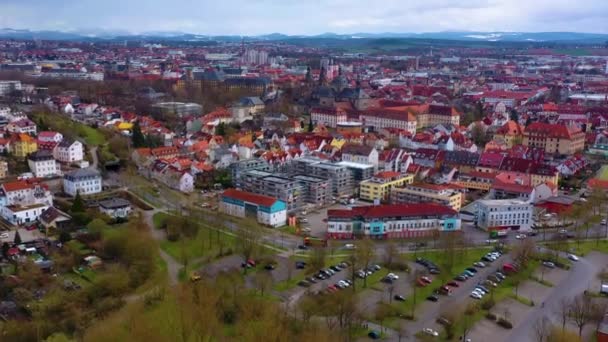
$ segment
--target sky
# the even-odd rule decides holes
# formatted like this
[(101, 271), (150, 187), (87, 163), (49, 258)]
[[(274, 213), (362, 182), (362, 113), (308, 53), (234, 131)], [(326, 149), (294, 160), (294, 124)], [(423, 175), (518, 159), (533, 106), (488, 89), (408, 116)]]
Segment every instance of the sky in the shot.
[(313, 35), (327, 32), (344, 33), (354, 33), (466, 31), (497, 31), (520, 32), (562, 31), (608, 33), (608, 0), (376, 0), (0, 0), (0, 28), (73, 31), (84, 33), (91, 30), (122, 31), (132, 33), (171, 31), (215, 35), (223, 34), (238, 35), (253, 35), (275, 33)]

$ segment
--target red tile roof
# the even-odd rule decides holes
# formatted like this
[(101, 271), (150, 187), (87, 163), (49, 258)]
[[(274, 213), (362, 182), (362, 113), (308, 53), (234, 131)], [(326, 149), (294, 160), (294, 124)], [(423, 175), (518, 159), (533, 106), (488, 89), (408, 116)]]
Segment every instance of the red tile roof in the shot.
[(228, 189), (223, 192), (222, 197), (226, 197), (235, 199), (256, 204), (263, 206), (269, 207), (273, 205), (278, 199), (272, 197), (234, 189)]
[(537, 122), (529, 125), (525, 130), (526, 133), (531, 134), (536, 134), (544, 136), (548, 138), (568, 139), (572, 139), (572, 135), (582, 132), (579, 128), (573, 127), (569, 127), (564, 125), (556, 124), (550, 124)]
[(454, 215), (458, 213), (449, 207), (428, 203), (418, 203), (414, 204), (401, 204), (389, 205), (369, 206), (353, 207), (352, 210), (342, 209), (328, 210), (327, 214), (328, 218), (351, 218), (361, 216), (367, 219), (372, 218), (397, 217), (420, 216)]

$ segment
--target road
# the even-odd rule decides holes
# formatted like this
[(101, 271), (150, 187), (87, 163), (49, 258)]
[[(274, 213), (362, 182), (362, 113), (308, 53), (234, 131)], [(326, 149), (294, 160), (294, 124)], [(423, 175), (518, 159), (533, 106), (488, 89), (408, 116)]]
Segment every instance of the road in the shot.
[(92, 146), (91, 148), (90, 146), (89, 152), (91, 156), (92, 160), (92, 165), (90, 166), (94, 169), (97, 169), (99, 164), (98, 154), (97, 153), (98, 147), (96, 146)]
[[(178, 284), (179, 280), (178, 278), (179, 270), (184, 266), (178, 262), (171, 256), (164, 251), (159, 247), (159, 253), (161, 257), (166, 264), (168, 273), (169, 281), (169, 285), (173, 286)], [(160, 212), (157, 210), (149, 210), (142, 213), (144, 219), (153, 238), (159, 242), (165, 240), (165, 230), (155, 229), (153, 221), (153, 217), (155, 213)]]
[(521, 324), (516, 327), (508, 337), (503, 341), (534, 342), (535, 340), (533, 334), (533, 327), (537, 320), (544, 315), (552, 317), (553, 322), (561, 321), (557, 314), (560, 300), (564, 298), (571, 298), (584, 292), (588, 287), (591, 281), (600, 270), (598, 266), (592, 263), (585, 258), (580, 258), (579, 262), (573, 263), (570, 273), (564, 280), (552, 288), (544, 298), (534, 299), (538, 302), (545, 302), (544, 307), (537, 305), (530, 310)]

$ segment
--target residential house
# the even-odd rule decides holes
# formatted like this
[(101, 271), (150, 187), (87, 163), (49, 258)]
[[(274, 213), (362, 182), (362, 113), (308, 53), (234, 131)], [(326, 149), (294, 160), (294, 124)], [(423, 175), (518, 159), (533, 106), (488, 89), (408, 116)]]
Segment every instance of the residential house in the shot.
[(36, 140), (29, 135), (25, 134), (16, 134), (12, 136), (12, 141), (11, 145), (13, 156), (24, 158), (31, 153), (36, 152), (38, 147)]
[(341, 151), (342, 155), (342, 161), (372, 165), (377, 168), (379, 162), (378, 160), (379, 156), (378, 152), (374, 147), (363, 145), (345, 144)]
[(103, 200), (99, 202), (99, 211), (104, 214), (114, 219), (121, 218), (127, 218), (132, 211), (132, 207), (130, 202), (122, 198), (117, 197), (112, 199)]
[(82, 161), (84, 158), (83, 144), (79, 141), (65, 138), (58, 144), (55, 150), (56, 159), (61, 162), (66, 163), (73, 163)]
[(16, 225), (20, 225), (36, 221), (42, 213), (48, 209), (50, 205), (42, 204), (32, 204), (28, 205), (12, 205), (4, 206), (0, 207), (0, 215), (6, 220), (12, 224)]
[(444, 160), (443, 165), (449, 166), (457, 168), (463, 172), (474, 171), (479, 161), (480, 155), (479, 153), (476, 153), (464, 151), (446, 151)]
[(37, 137), (39, 142), (52, 142), (59, 143), (63, 140), (63, 136), (61, 133), (52, 131), (40, 131)]
[(32, 173), (38, 178), (44, 178), (52, 176), (56, 176), (61, 174), (60, 168), (58, 164), (50, 151), (40, 150), (30, 154), (27, 159), (29, 167)]
[(52, 206), (50, 206), (44, 211), (39, 215), (38, 219), (42, 226), (47, 229), (58, 229), (60, 230), (68, 228), (71, 222), (71, 216), (64, 212)]
[(502, 139), (508, 148), (512, 148), (514, 146), (523, 142), (524, 134), (524, 127), (518, 123), (512, 120), (510, 120), (502, 126), (496, 131), (494, 135), (494, 139)]
[(8, 168), (8, 164), (7, 161), (3, 160), (0, 160), (0, 179), (3, 179), (7, 177), (9, 172)]
[(478, 164), (476, 166), (476, 171), (481, 172), (492, 173), (496, 173), (500, 168), (504, 158), (504, 154), (496, 152), (482, 152), (479, 158)]
[(89, 195), (98, 193), (102, 191), (102, 179), (101, 175), (97, 170), (90, 168), (83, 169), (79, 169), (65, 173), (63, 183), (64, 192), (69, 195), (74, 197), (78, 193), (81, 195)]
[(14, 181), (3, 183), (0, 187), (2, 191), (2, 196), (0, 196), (0, 205), (19, 205), (26, 206), (34, 204), (44, 204), (50, 206), (53, 204), (53, 196), (45, 184), (42, 184), (38, 182), (32, 182), (21, 180)]
[(9, 123), (6, 127), (6, 131), (11, 133), (20, 134), (27, 134), (31, 136), (35, 136), (37, 131), (36, 124), (32, 121), (26, 118), (25, 118)]

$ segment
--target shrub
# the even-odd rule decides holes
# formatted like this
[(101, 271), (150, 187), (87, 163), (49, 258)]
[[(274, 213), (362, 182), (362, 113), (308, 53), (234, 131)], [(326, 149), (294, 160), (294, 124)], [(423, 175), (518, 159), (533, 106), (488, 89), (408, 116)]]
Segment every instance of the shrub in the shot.
[(489, 298), (481, 303), (481, 308), (484, 310), (488, 310), (495, 306), (495, 301), (491, 298)]
[(488, 312), (485, 317), (488, 319), (493, 320), (491, 321), (496, 321), (497, 318), (496, 315), (490, 312)]
[(513, 326), (511, 322), (503, 318), (499, 318), (501, 319), (498, 319), (497, 324), (502, 327), (506, 329), (512, 329)]

